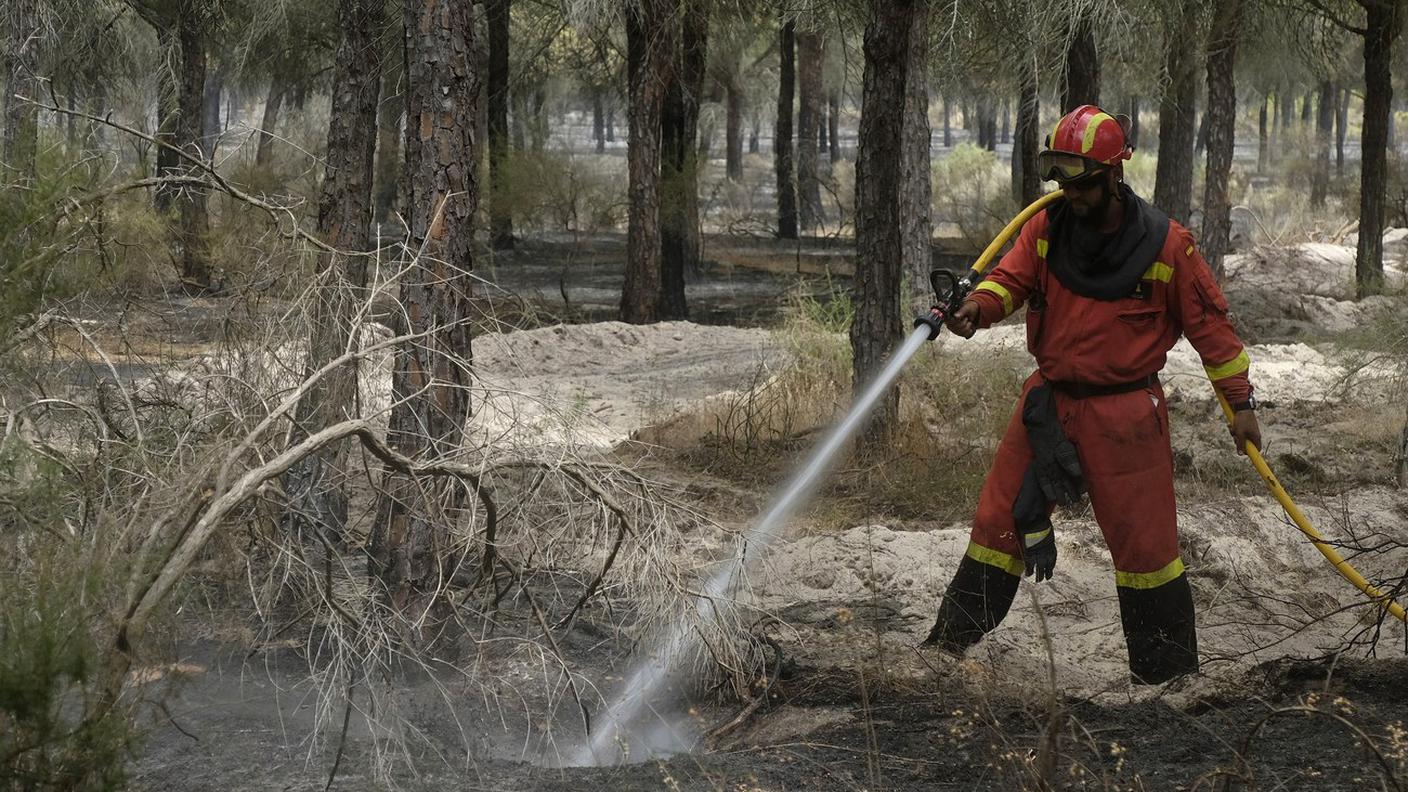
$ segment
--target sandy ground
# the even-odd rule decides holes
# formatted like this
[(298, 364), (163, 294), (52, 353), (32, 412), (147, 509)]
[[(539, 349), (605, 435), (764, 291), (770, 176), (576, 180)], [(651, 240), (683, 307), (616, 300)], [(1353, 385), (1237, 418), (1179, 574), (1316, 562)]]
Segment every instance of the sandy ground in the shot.
[[(426, 768), (399, 780), (407, 788), (524, 789), (1012, 789), (1024, 759), (993, 763), (1005, 744), (1034, 746), (1042, 723), (1020, 691), (1052, 678), (1070, 721), (1094, 730), (1088, 765), (1125, 784), (1137, 773), (1141, 789), (1187, 789), (1199, 774), (1234, 761), (1238, 741), (1274, 706), (1293, 705), (1334, 673), (1328, 664), (1293, 660), (1321, 657), (1373, 622), (1374, 612), (1287, 522), (1271, 497), (1253, 490), (1183, 503), (1180, 513), (1183, 546), (1199, 608), (1205, 677), (1165, 688), (1133, 688), (1128, 683), (1110, 562), (1088, 510), (1059, 516), (1060, 563), (1052, 583), (1023, 586), (1011, 617), (962, 661), (917, 648), (967, 540), (963, 523), (908, 530), (882, 522), (819, 536), (800, 523), (751, 572), (743, 604), (771, 622), (788, 664), (769, 704), (714, 752), (619, 770), (543, 770), (506, 757), (477, 758), (431, 726), (408, 764)], [(749, 386), (788, 360), (767, 331), (679, 322), (642, 327), (606, 322), (478, 337), (475, 357), (487, 390), (477, 412), (476, 432), (524, 443), (571, 443), (604, 451), (689, 415), (707, 414), (718, 394)], [(189, 740), (155, 717), (153, 747), (139, 764), (138, 780), (152, 789), (320, 788), (331, 760), (328, 745), (303, 742), (309, 722), (296, 658), (252, 668), (205, 647), (197, 652), (196, 673), (174, 690), (171, 713), (195, 738)], [(1311, 445), (1322, 426), (1288, 418), (1297, 414), (1324, 416), (1395, 393), (1394, 371), (1383, 362), (1352, 370), (1333, 346), (1304, 343), (1259, 343), (1249, 347), (1258, 394), (1288, 420), (1269, 422), (1269, 443)], [(1305, 325), (1332, 332), (1361, 321), (1375, 305), (1349, 303), (1344, 291), (1320, 286), (1345, 282), (1344, 247), (1306, 246), (1289, 253), (1260, 251), (1228, 262), (1234, 289), (1293, 292), (1307, 306)], [(1266, 773), (1293, 789), (1354, 788), (1352, 777), (1374, 780), (1373, 766), (1332, 730), (1315, 723), (1281, 730)], [(1344, 492), (1322, 487), (1302, 504), (1325, 533), (1403, 537), (1408, 498), (1395, 489), (1359, 483)], [(1171, 354), (1163, 377), (1178, 422), (1196, 426), (1175, 436), (1176, 455), (1224, 454), (1230, 466), (1242, 464), (1218, 438), (1212, 396), (1196, 354), (1184, 341)], [(1329, 690), (1357, 702), (1355, 715), (1377, 736), (1408, 716), (1399, 685), (1405, 667), (1345, 660)], [(955, 355), (976, 363), (993, 349), (1022, 349), (1022, 328), (1001, 326), (968, 343), (948, 336), (922, 354)], [(511, 718), (494, 725), (473, 725), (471, 745), (504, 744), (525, 725)], [(372, 788), (369, 756), (347, 756), (337, 788)], [(227, 741), (239, 755), (267, 754), (244, 778), (232, 778)], [(599, 682), (619, 678), (625, 656), (602, 660)], [(1384, 645), (1391, 655), (1404, 640), (1401, 625), (1389, 624)], [(568, 644), (586, 651), (602, 642), (574, 629)], [(1371, 574), (1403, 559), (1359, 558)], [(732, 710), (701, 709), (700, 719), (721, 723)], [(1353, 469), (1353, 457), (1324, 463)], [(740, 501), (755, 502), (765, 493), (740, 493)], [(354, 735), (354, 746), (365, 752), (367, 735)], [(1334, 614), (1305, 627), (1308, 614)]]

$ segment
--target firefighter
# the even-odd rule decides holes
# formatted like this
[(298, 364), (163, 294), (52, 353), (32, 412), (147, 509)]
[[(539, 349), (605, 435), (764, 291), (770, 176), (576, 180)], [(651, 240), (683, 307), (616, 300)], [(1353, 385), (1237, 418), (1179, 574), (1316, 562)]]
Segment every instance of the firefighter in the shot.
[(1112, 558), (1131, 675), (1135, 683), (1156, 684), (1198, 670), (1193, 598), (1178, 546), (1168, 410), (1158, 375), (1179, 335), (1186, 335), (1200, 356), (1211, 381), (1236, 411), (1231, 431), (1239, 451), (1261, 441), (1247, 353), (1228, 320), (1228, 304), (1188, 230), (1141, 199), (1123, 181), (1123, 163), (1133, 152), (1127, 141), (1127, 122), (1087, 104), (1060, 118), (1037, 159), (1039, 174), (1058, 183), (1064, 195), (1026, 223), (1013, 249), (946, 321), (949, 330), (967, 339), (1026, 305), (1027, 346), (1037, 363), (1000, 444), (980, 496), (968, 547), (944, 596), (927, 642), (959, 654), (999, 624), (1011, 605), (1022, 574), (1048, 580), (1056, 563), (1056, 543), (1049, 516), (1054, 505), (1072, 505), (1086, 492)]

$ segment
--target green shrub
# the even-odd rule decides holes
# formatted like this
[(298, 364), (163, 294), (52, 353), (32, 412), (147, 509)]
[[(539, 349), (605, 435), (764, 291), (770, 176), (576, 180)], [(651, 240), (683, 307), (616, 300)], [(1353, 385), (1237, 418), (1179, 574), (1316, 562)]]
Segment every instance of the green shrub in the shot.
[(974, 246), (981, 248), (996, 235), (1019, 209), (1011, 194), (1010, 170), (1005, 163), (1000, 163), (995, 153), (966, 142), (955, 146), (948, 156), (932, 164), (933, 187), (932, 200), (936, 234), (942, 222), (954, 225), (958, 233)]
[(624, 222), (626, 206), (626, 175), (621, 159), (612, 157), (580, 156), (548, 151), (513, 151), (505, 159), (503, 181), (491, 192), (490, 199), (511, 212), (517, 230), (527, 230), (589, 233), (621, 226)]

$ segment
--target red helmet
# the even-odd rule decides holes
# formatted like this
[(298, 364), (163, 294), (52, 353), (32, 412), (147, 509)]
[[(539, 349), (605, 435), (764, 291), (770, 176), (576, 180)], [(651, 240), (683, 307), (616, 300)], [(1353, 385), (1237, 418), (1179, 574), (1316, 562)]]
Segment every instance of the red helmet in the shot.
[(1093, 105), (1082, 105), (1061, 118), (1046, 140), (1046, 150), (1038, 154), (1038, 171), (1044, 179), (1062, 182), (1073, 180), (1107, 169), (1130, 157), (1133, 149), (1127, 143), (1125, 129), (1120, 120)]

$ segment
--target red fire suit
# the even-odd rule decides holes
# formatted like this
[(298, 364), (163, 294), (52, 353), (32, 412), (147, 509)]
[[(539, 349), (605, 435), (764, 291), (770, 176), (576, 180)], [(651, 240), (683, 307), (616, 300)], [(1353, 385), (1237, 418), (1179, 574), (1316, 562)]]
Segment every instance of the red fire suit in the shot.
[[(1131, 670), (1137, 681), (1156, 682), (1197, 669), (1192, 600), (1178, 546), (1168, 412), (1157, 375), (1180, 334), (1188, 336), (1214, 384), (1231, 403), (1245, 401), (1251, 394), (1248, 356), (1227, 318), (1227, 303), (1187, 229), (1170, 220), (1162, 249), (1128, 298), (1105, 300), (1086, 297), (1067, 289), (1047, 268), (1048, 217), (1045, 211), (1026, 223), (1014, 248), (968, 298), (980, 307), (979, 327), (989, 327), (1027, 303), (1027, 344), (1039, 368), (1026, 383), (1024, 393), (1043, 381), (1053, 383), (1058, 417), (1066, 435), (1076, 447), (1093, 509), (1113, 559)], [(997, 625), (1010, 607), (1023, 567), (1012, 507), (1032, 455), (1018, 404), (982, 490), (965, 557), (945, 597), (931, 640), (960, 651)]]

